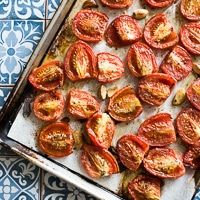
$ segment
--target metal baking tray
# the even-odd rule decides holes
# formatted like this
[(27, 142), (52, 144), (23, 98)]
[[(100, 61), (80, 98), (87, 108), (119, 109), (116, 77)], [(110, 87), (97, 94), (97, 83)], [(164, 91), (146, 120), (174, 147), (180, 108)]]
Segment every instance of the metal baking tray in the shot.
[[(54, 17), (48, 26), (42, 38), (29, 61), (26, 67), (5, 104), (0, 113), (0, 143), (2, 143), (17, 153), (40, 167), (73, 184), (98, 198), (108, 200), (122, 199), (118, 194), (117, 188), (119, 187), (120, 177), (109, 180), (109, 178), (102, 181), (93, 180), (75, 168), (69, 167), (69, 163), (65, 165), (63, 161), (50, 158), (38, 152), (34, 145), (34, 137), (25, 131), (29, 131), (29, 118), (24, 117), (30, 109), (30, 104), (34, 91), (33, 89), (27, 81), (27, 77), (34, 67), (36, 67), (46, 60), (55, 58), (62, 60), (66, 52), (67, 48), (76, 38), (71, 33), (70, 22), (73, 17), (82, 7), (85, 0), (67, 0), (62, 2)], [(174, 185), (169, 181), (167, 181), (163, 192), (165, 197), (160, 200), (190, 200), (195, 193), (196, 189), (198, 186), (198, 173), (196, 173), (193, 179), (194, 171), (188, 169), (187, 176), (184, 180), (179, 179)], [(94, 50), (97, 52), (104, 50), (111, 52), (116, 52), (124, 56), (128, 48), (123, 48), (123, 50), (118, 50), (107, 47), (104, 43), (99, 45), (93, 45)], [(191, 74), (184, 82), (179, 83), (174, 92), (180, 87), (187, 85), (195, 77)], [(169, 108), (166, 103), (165, 107), (152, 110), (147, 107), (147, 112), (142, 118), (148, 116), (148, 112), (155, 113)], [(180, 196), (180, 190), (175, 192), (176, 185), (178, 184), (184, 186), (188, 186), (185, 190), (184, 196)], [(113, 18), (119, 14), (119, 11), (111, 11), (108, 9), (101, 7), (99, 9), (104, 11), (109, 14)], [(123, 79), (114, 83), (115, 85), (123, 86), (133, 80), (128, 76), (128, 82)], [(134, 5), (134, 7), (127, 10), (122, 10), (122, 13), (130, 14), (134, 8), (141, 7), (138, 0)], [(169, 16), (172, 11), (176, 16), (177, 3), (171, 7), (171, 11), (165, 9), (165, 11)], [(160, 62), (164, 55), (158, 52), (159, 62)], [(127, 131), (132, 130), (132, 123), (127, 129)], [(170, 111), (176, 113), (180, 110), (173, 109)], [(70, 87), (77, 86), (76, 84), (70, 83)], [(142, 122), (138, 120), (134, 125), (138, 124)], [(152, 10), (152, 15), (158, 11)], [(126, 125), (122, 123), (122, 124), (118, 126), (124, 127)], [(22, 122), (18, 119), (22, 117)], [(72, 163), (74, 158), (72, 158), (70, 162)], [(144, 20), (140, 23), (145, 24)], [(113, 190), (112, 186), (113, 184), (115, 187)], [(91, 83), (95, 85), (95, 81)], [(77, 83), (79, 87), (81, 84)], [(168, 101), (171, 101), (170, 97)]]

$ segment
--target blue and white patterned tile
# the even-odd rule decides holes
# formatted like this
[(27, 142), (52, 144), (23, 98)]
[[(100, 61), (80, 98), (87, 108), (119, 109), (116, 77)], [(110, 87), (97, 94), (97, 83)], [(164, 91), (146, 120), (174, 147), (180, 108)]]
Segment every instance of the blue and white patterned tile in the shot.
[(0, 20), (0, 85), (6, 85), (15, 84), (19, 76), (23, 70), (27, 62), (36, 46), (40, 40), (44, 32), (45, 28), (45, 24), (43, 20), (26, 20), (22, 21), (16, 20)]
[[(0, 110), (2, 108), (8, 97), (10, 93), (13, 88), (11, 87), (0, 87)], [(1, 79), (1, 75), (0, 77)]]
[(46, 4), (46, 0), (1, 0), (0, 3), (0, 19), (19, 19), (23, 20), (30, 19), (45, 19), (45, 12)]
[(193, 200), (200, 200), (200, 187), (197, 191), (196, 195), (194, 196)]
[(62, 1), (63, 0), (47, 0), (47, 15), (46, 19), (52, 19), (52, 18), (56, 11)]

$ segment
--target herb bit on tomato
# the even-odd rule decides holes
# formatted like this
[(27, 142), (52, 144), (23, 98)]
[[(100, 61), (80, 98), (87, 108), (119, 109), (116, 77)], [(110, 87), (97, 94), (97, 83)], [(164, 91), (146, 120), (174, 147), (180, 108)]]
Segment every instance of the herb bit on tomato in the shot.
[(114, 93), (114, 94), (110, 99), (108, 106), (108, 111), (111, 117), (118, 121), (129, 121), (134, 119), (140, 115), (142, 113), (143, 109), (143, 108), (138, 98), (137, 98), (133, 89), (131, 86), (127, 86), (123, 88)]
[(29, 80), (32, 85), (37, 89), (47, 91), (51, 91), (61, 86), (63, 86), (64, 82), (64, 73), (62, 67), (62, 63), (59, 61), (49, 61), (34, 69), (29, 76)]
[(62, 157), (67, 156), (72, 153), (73, 147), (74, 142), (71, 129), (69, 124), (67, 123), (60, 122), (56, 122), (46, 126), (39, 132), (38, 137), (38, 145), (41, 151), (49, 156), (54, 157)]
[(108, 150), (99, 148), (95, 146), (84, 145), (83, 148), (80, 158), (81, 163), (86, 172), (90, 177), (95, 178), (100, 178), (105, 176), (109, 176), (111, 175), (119, 172), (119, 167), (117, 162), (115, 158)]
[(145, 0), (145, 1), (150, 7), (155, 8), (164, 8), (169, 6), (176, 0), (161, 0), (163, 1), (157, 0)]
[(127, 8), (131, 6), (133, 2), (133, 0), (119, 0), (121, 1), (117, 0), (99, 0), (103, 3), (102, 4), (112, 9), (120, 9)]

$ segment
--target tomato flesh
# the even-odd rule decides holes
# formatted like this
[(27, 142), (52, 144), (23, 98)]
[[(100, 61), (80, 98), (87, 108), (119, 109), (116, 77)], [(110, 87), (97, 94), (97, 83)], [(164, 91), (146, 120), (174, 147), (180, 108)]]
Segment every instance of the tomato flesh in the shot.
[(133, 2), (133, 0), (99, 0), (103, 3), (102, 4), (112, 9), (118, 9), (127, 8), (131, 6)]
[(173, 0), (160, 0), (162, 1), (158, 0), (145, 0), (145, 1), (150, 7), (155, 8), (164, 8), (169, 6), (175, 1)]

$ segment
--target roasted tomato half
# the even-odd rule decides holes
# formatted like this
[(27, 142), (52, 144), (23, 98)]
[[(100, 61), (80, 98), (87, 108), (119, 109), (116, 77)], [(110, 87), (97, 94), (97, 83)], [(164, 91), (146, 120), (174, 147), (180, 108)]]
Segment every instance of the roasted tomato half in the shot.
[(187, 109), (183, 109), (179, 114), (176, 119), (176, 124), (178, 133), (181, 138), (187, 143), (193, 145), (200, 145), (200, 111), (198, 111), (192, 108), (185, 108)]
[(89, 93), (88, 92), (77, 89), (72, 89), (69, 93), (67, 97), (67, 112), (68, 112), (74, 117), (80, 119), (85, 119), (89, 118), (100, 109), (100, 105), (96, 98)]
[(41, 151), (46, 154), (52, 157), (61, 157), (66, 156), (72, 153), (73, 146), (74, 142), (71, 129), (69, 125), (69, 124), (61, 122), (57, 122), (46, 126), (39, 132), (38, 139), (38, 144)]
[(140, 126), (139, 130), (138, 131), (138, 135), (142, 140), (146, 142), (151, 146), (165, 146), (175, 142), (176, 140), (176, 135), (171, 115), (167, 113), (162, 113), (152, 116), (144, 121)]
[(76, 42), (70, 46), (67, 52), (65, 57), (64, 64), (65, 72), (67, 76), (71, 81), (76, 81), (91, 78), (96, 77), (97, 73), (96, 68), (96, 58), (91, 47), (89, 45), (82, 41), (78, 41)]
[(170, 6), (175, 0), (160, 0), (162, 1), (158, 0), (145, 0), (145, 1), (150, 7), (155, 8), (162, 8)]
[(72, 22), (72, 29), (75, 35), (80, 39), (84, 41), (93, 42), (97, 42), (101, 40), (102, 40), (106, 27), (107, 27), (108, 19), (107, 15), (101, 12), (97, 11), (84, 9), (84, 10), (79, 11), (74, 18)]
[(63, 86), (64, 80), (64, 75), (61, 62), (57, 61), (50, 61), (46, 63), (37, 68), (35, 68), (29, 76), (29, 80), (32, 85), (37, 89), (47, 91), (51, 91), (61, 86)]
[(105, 176), (109, 176), (111, 175), (119, 172), (119, 169), (118, 164), (115, 158), (108, 150), (99, 148), (99, 147), (94, 146), (84, 145), (82, 153), (80, 159), (83, 167), (89, 176), (93, 178), (100, 178)]
[(174, 29), (168, 20), (166, 15), (163, 13), (158, 13), (150, 19), (147, 23), (144, 28), (144, 37), (146, 41), (150, 46), (155, 48), (158, 49), (164, 49), (169, 48), (175, 45), (178, 41), (178, 36)]
[(119, 0), (121, 1), (117, 0), (101, 0), (102, 4), (110, 8), (115, 9), (119, 9), (126, 8), (131, 6), (133, 2), (133, 0)]
[(37, 96), (36, 97), (33, 104), (33, 110), (35, 115), (40, 119), (46, 121), (51, 121), (56, 120), (60, 117), (63, 112), (64, 108), (64, 99), (62, 95), (59, 91), (51, 91), (53, 92), (45, 93), (41, 94)]
[(133, 76), (140, 77), (153, 73), (158, 71), (158, 66), (156, 62), (156, 58), (151, 48), (145, 44), (141, 42), (135, 42), (130, 48), (127, 55), (127, 62), (129, 69), (131, 72)]
[(119, 90), (111, 97), (108, 105), (108, 109), (109, 113), (115, 120), (120, 121), (129, 121), (134, 119), (140, 115), (142, 113), (143, 109), (141, 104), (138, 98), (137, 98), (133, 89), (131, 86), (127, 86)]
[(196, 21), (200, 20), (200, 1), (198, 0), (181, 0), (181, 4), (180, 7), (181, 5), (180, 9), (181, 7), (181, 12), (185, 18), (186, 17), (189, 20)]
[(196, 109), (200, 110), (200, 79), (198, 79), (192, 83), (189, 87), (186, 92), (187, 96), (187, 97), (190, 102)]
[(118, 56), (108, 53), (99, 53), (97, 56), (97, 63), (98, 73), (97, 78), (99, 82), (105, 83), (112, 82), (122, 77), (124, 73), (124, 65), (120, 58)]
[(200, 55), (200, 22), (192, 22), (190, 23), (185, 24), (181, 27), (180, 34), (181, 42), (182, 42), (186, 49), (190, 52), (194, 54)]
[(142, 162), (145, 154), (148, 150), (149, 149), (149, 145), (142, 140), (140, 138), (133, 134), (128, 134), (123, 136), (118, 140), (116, 148), (119, 156), (120, 160), (124, 166), (131, 170), (137, 170)]
[(137, 22), (137, 21), (132, 18), (131, 16), (125, 15), (121, 15), (112, 21), (110, 25), (108, 27), (105, 33), (105, 38), (107, 42), (110, 46), (118, 47), (127, 45), (132, 43), (142, 38), (142, 30), (140, 26)]
[(160, 200), (161, 192), (161, 182), (158, 178), (145, 175), (139, 175), (129, 183), (128, 187), (128, 191), (130, 195), (133, 200)]
[(172, 88), (176, 82), (175, 79), (170, 76), (171, 75), (160, 73), (156, 73), (145, 76), (141, 79), (139, 83), (139, 87), (138, 92), (140, 99), (147, 103), (151, 105), (159, 106), (164, 103), (164, 101), (169, 97)]
[(171, 52), (166, 56), (161, 65), (161, 68), (163, 72), (168, 74), (175, 78), (177, 80), (181, 80), (187, 77), (188, 75), (192, 70), (193, 63), (191, 57), (186, 50), (182, 47), (178, 45), (176, 46), (175, 46)]
[(191, 146), (185, 153), (183, 157), (183, 161), (184, 165), (189, 167), (193, 169), (200, 169), (200, 147), (198, 146)]
[(185, 174), (185, 168), (179, 155), (173, 150), (169, 148), (155, 148), (150, 150), (147, 156), (143, 161), (145, 169), (150, 173), (158, 177), (163, 178), (177, 178)]
[(87, 121), (86, 125), (86, 129), (89, 136), (91, 140), (94, 145), (99, 147), (108, 149), (110, 147), (115, 131), (115, 125), (113, 121), (108, 114), (104, 113), (96, 113)]

